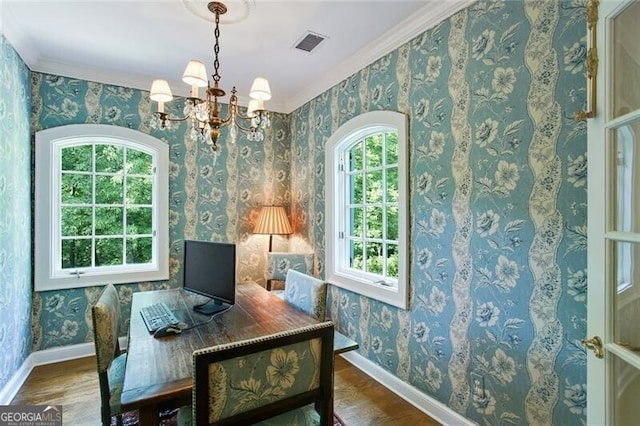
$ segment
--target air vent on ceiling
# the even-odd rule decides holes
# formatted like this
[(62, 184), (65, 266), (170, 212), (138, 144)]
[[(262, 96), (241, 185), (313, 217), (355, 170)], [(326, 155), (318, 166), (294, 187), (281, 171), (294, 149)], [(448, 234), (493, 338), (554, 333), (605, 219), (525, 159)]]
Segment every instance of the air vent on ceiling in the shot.
[(310, 52), (315, 49), (318, 45), (324, 41), (327, 37), (313, 32), (307, 31), (299, 40), (295, 45), (295, 48), (303, 51)]

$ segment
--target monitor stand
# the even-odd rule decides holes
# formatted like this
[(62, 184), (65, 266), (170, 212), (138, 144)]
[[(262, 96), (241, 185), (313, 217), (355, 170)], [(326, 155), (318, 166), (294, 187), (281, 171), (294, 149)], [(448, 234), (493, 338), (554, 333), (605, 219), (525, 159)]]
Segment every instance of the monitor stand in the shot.
[(230, 306), (229, 304), (215, 300), (216, 299), (212, 299), (207, 302), (203, 304), (193, 306), (193, 310), (196, 312), (205, 315), (212, 315), (219, 312), (223, 311), (229, 308)]

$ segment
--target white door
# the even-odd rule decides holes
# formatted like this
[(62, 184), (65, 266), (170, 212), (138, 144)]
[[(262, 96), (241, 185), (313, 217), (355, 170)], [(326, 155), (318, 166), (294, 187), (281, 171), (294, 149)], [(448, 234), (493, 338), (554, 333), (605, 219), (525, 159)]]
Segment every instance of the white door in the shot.
[[(597, 78), (597, 107), (595, 117), (588, 120), (588, 338), (585, 344), (593, 350), (587, 353), (587, 388), (588, 395), (587, 420), (589, 425), (638, 425), (640, 421), (640, 281), (640, 0), (623, 1), (603, 0), (600, 4), (597, 31), (597, 50), (600, 61)], [(596, 358), (598, 338), (602, 341), (604, 358)]]

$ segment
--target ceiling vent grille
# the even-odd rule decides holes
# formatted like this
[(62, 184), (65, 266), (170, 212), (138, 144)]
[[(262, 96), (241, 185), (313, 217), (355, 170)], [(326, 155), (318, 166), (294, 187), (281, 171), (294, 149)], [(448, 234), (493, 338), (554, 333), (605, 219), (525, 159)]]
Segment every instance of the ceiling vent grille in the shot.
[(311, 52), (328, 37), (308, 31), (298, 40), (294, 47), (299, 50), (307, 52)]

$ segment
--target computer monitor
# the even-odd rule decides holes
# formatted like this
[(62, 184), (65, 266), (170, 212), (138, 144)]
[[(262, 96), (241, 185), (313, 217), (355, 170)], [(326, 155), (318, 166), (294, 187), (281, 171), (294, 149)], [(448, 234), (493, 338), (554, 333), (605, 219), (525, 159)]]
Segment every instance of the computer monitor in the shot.
[(236, 278), (235, 274), (236, 260), (236, 244), (228, 243), (185, 240), (184, 245), (184, 259), (183, 268), (184, 272), (183, 289), (202, 295), (211, 299), (206, 303), (194, 306), (194, 311), (207, 315), (211, 315), (226, 309), (235, 303), (235, 294)]

